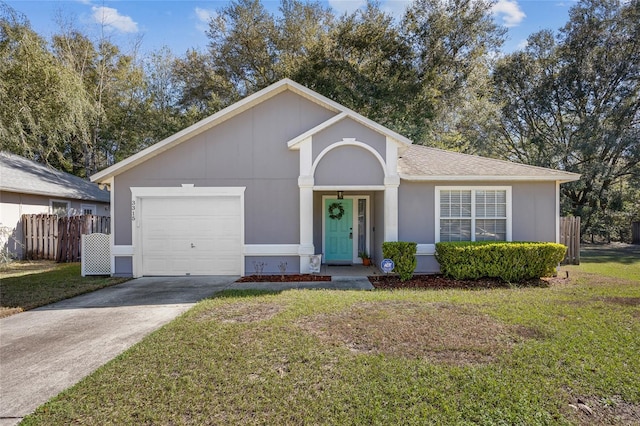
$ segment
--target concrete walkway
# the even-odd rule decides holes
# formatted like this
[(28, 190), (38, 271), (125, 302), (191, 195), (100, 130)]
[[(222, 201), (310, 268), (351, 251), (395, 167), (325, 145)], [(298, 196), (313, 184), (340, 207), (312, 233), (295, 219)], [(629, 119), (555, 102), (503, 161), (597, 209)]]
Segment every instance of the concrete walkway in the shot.
[(190, 308), (197, 302), (225, 289), (263, 289), (277, 291), (292, 289), (374, 289), (365, 277), (335, 277), (329, 282), (287, 283), (234, 283), (236, 277), (145, 277), (5, 318), (0, 319), (0, 426), (15, 425), (26, 415), (65, 389), (75, 384), (101, 366), (151, 333)]

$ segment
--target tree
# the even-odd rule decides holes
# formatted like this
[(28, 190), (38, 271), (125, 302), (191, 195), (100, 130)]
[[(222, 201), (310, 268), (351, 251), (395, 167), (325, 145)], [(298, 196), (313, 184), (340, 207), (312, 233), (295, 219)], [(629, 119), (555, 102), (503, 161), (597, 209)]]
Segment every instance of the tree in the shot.
[(93, 111), (90, 123), (90, 140), (83, 145), (84, 170), (75, 174), (82, 176), (88, 176), (109, 165), (139, 151), (157, 140), (156, 130), (148, 127), (154, 122), (151, 118), (151, 104), (146, 87), (147, 81), (142, 64), (136, 61), (135, 54), (123, 54), (118, 47), (103, 37), (96, 42), (91, 41), (87, 36), (72, 28), (65, 28), (60, 33), (53, 36), (53, 49), (59, 62), (74, 70), (77, 76), (81, 81)]
[[(503, 42), (505, 30), (496, 25), (491, 12), (492, 2), (487, 0), (415, 0), (407, 10), (401, 23), (402, 35), (414, 53), (414, 63), (420, 84), (418, 106), (423, 109), (426, 104), (432, 108), (430, 114), (421, 117), (425, 128), (415, 142), (447, 148), (457, 147), (463, 151), (471, 138), (483, 137), (473, 120), (464, 122), (471, 116), (484, 120), (492, 117), (474, 114), (479, 111), (489, 114), (493, 108), (490, 101), (490, 85), (488, 81), (491, 54), (497, 52)], [(420, 111), (414, 111), (416, 115), (420, 116)]]
[(416, 94), (419, 90), (419, 82), (412, 61), (412, 51), (401, 37), (391, 16), (382, 11), (377, 3), (369, 2), (365, 9), (341, 17), (331, 25), (329, 33), (311, 46), (305, 60), (291, 74), (293, 79), (373, 120), (391, 128), (410, 137), (420, 134), (425, 115), (429, 114), (429, 105), (421, 104)]
[(582, 174), (582, 180), (562, 186), (563, 211), (582, 217), (582, 234), (597, 232), (603, 228), (603, 223), (615, 209), (625, 208), (619, 191), (640, 174), (640, 26), (640, 2), (636, 0), (624, 3), (607, 0), (583, 0), (571, 9), (569, 21), (555, 37), (549, 30), (532, 35), (525, 50), (508, 56), (500, 62), (494, 73), (497, 101), (502, 103), (502, 135), (497, 146), (498, 151), (509, 158), (529, 164), (562, 169)]
[(278, 33), (273, 15), (267, 11), (259, 0), (233, 0), (229, 5), (221, 9), (210, 22), (207, 34), (210, 40), (209, 45), (209, 51), (212, 56), (215, 72), (233, 84), (240, 94), (244, 96), (278, 81), (282, 77), (277, 73), (278, 51)]
[(172, 69), (173, 80), (178, 93), (177, 106), (181, 114), (185, 117), (187, 126), (231, 104), (240, 97), (232, 83), (217, 73), (211, 56), (200, 53), (194, 50), (188, 50), (184, 57), (178, 58), (173, 62)]
[(2, 4), (0, 11), (0, 136), (3, 149), (69, 172), (78, 172), (77, 156), (78, 146), (86, 144), (89, 139), (89, 122), (93, 112), (81, 80), (71, 67), (57, 61), (54, 55), (48, 51), (46, 42), (32, 30), (28, 21), (8, 6)]

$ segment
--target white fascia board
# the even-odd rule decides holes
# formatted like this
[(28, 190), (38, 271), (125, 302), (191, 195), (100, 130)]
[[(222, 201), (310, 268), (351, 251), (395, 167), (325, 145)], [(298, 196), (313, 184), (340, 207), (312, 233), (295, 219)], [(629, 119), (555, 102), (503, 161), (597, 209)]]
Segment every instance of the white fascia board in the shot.
[(342, 112), (311, 129), (307, 131), (293, 139), (287, 142), (288, 148), (294, 150), (299, 148), (299, 144), (305, 140), (311, 137), (324, 129), (329, 127), (347, 117), (347, 113)]
[[(289, 79), (285, 79), (281, 82), (285, 82), (291, 90), (314, 102), (315, 102), (326, 108), (334, 110), (337, 112), (343, 113), (347, 116), (377, 132), (389, 137), (397, 143), (401, 145), (411, 145), (413, 142), (409, 139), (373, 121), (350, 109)], [(304, 133), (311, 133), (310, 136), (319, 131), (318, 127), (322, 126), (326, 123), (322, 123), (321, 125), (316, 127), (314, 132), (310, 131)], [(300, 138), (300, 136), (289, 142), (289, 148), (296, 144), (294, 141)], [(323, 128), (329, 127), (325, 125)]]
[(386, 187), (383, 185), (313, 185), (313, 191), (383, 191)]
[(425, 182), (434, 181), (533, 181), (542, 182), (547, 181), (563, 183), (579, 180), (580, 175), (568, 176), (560, 180), (558, 176), (520, 176), (476, 175), (462, 176), (458, 175), (452, 176), (417, 176), (400, 173), (400, 177), (402, 180), (413, 181), (421, 181)]
[(287, 142), (288, 147), (293, 150), (297, 149), (298, 144), (310, 137), (346, 118), (352, 119), (370, 129), (387, 137), (391, 141), (395, 142), (400, 148), (413, 144), (410, 140), (354, 112), (348, 111), (344, 111), (339, 114), (329, 119), (315, 127)]

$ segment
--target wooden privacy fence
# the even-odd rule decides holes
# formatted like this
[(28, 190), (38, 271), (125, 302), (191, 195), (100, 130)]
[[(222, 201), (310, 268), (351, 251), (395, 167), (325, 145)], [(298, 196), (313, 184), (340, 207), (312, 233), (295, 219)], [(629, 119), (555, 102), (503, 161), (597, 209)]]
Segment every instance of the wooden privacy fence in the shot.
[(640, 221), (636, 221), (638, 222), (632, 222), (632, 244), (640, 244)]
[(580, 217), (562, 217), (560, 220), (560, 243), (567, 246), (567, 252), (562, 263), (565, 264), (571, 264), (580, 265)]
[(41, 215), (22, 215), (22, 221), (24, 242), (24, 255), (26, 260), (38, 259), (54, 260), (60, 262), (75, 262), (81, 260), (81, 234), (101, 233), (110, 234), (110, 218), (105, 216), (88, 215), (65, 217), (59, 217), (55, 215), (39, 214)]

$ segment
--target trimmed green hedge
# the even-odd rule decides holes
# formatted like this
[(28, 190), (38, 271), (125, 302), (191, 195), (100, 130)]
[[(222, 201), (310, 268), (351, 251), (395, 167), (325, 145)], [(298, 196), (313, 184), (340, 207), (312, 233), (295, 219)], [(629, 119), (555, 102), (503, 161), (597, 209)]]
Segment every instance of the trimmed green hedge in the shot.
[(382, 249), (384, 258), (393, 260), (395, 265), (394, 270), (399, 276), (401, 281), (407, 281), (413, 277), (413, 273), (417, 265), (417, 260), (416, 256), (417, 248), (417, 243), (413, 242), (383, 242)]
[(436, 252), (435, 256), (440, 265), (441, 272), (445, 275), (457, 279), (477, 279), (485, 277), (496, 277), (508, 282), (519, 282), (540, 277), (553, 275), (558, 264), (563, 260), (566, 250), (564, 245), (554, 243), (536, 242), (441, 242), (436, 244)]

